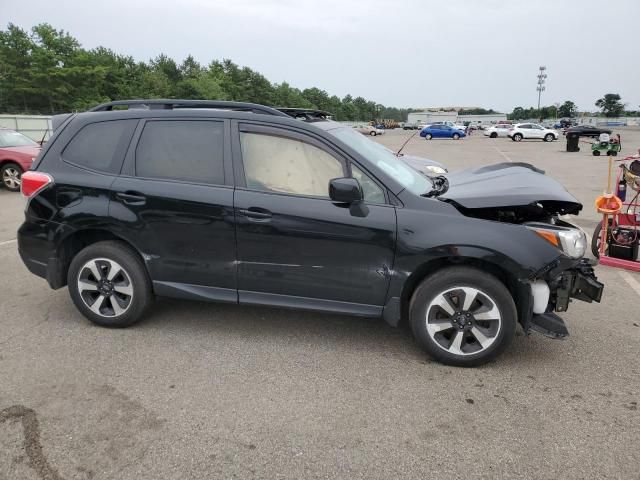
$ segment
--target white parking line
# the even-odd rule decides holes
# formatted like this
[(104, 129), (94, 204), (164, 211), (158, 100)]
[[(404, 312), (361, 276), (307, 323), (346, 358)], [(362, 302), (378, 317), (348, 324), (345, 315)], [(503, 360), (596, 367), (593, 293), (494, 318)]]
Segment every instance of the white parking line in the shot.
[(492, 146), (503, 158), (509, 162), (512, 162), (511, 158), (499, 149), (497, 148), (498, 147)]
[(637, 281), (632, 275), (625, 271), (618, 271), (619, 275), (623, 278), (636, 293), (640, 296), (640, 282)]
[(11, 244), (16, 242), (18, 240), (16, 239), (11, 239), (13, 240), (9, 240), (0, 242), (0, 246)]

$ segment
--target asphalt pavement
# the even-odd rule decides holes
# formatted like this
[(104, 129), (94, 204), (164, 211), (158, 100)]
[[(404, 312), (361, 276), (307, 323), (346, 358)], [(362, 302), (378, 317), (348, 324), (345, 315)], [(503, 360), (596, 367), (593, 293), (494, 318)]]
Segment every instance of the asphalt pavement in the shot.
[[(30, 274), (18, 258), (15, 233), (23, 217), (21, 196), (0, 190), (0, 480), (66, 480), (77, 479), (354, 479), (429, 478), (640, 479), (640, 369), (638, 358), (640, 339), (640, 276), (605, 267), (595, 270), (607, 287), (601, 305), (573, 302), (564, 316), (572, 336), (559, 342), (535, 334), (525, 337), (520, 330), (508, 351), (493, 363), (476, 369), (458, 369), (434, 363), (421, 351), (407, 330), (390, 328), (381, 320), (294, 311), (159, 299), (143, 322), (124, 331), (94, 327), (75, 310), (66, 290), (50, 291), (45, 281)], [(592, 202), (604, 187), (607, 159), (592, 157), (585, 147), (580, 153), (564, 153), (564, 142), (492, 140), (477, 134), (460, 141), (412, 139), (405, 151), (443, 162), (452, 170), (502, 161), (529, 161), (561, 181), (585, 204), (585, 213), (572, 220), (590, 232), (598, 221)], [(640, 146), (640, 130), (623, 132), (623, 155)], [(410, 133), (397, 130), (375, 140), (398, 148)]]

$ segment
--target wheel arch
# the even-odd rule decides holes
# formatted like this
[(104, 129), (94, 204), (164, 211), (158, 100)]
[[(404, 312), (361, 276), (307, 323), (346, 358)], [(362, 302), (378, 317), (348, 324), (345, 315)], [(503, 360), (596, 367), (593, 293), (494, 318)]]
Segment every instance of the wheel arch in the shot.
[(511, 293), (518, 311), (518, 320), (522, 323), (527, 320), (526, 317), (530, 302), (530, 291), (518, 278), (513, 272), (501, 265), (482, 258), (467, 256), (458, 256), (454, 257), (443, 257), (432, 259), (421, 264), (413, 271), (405, 281), (402, 288), (400, 300), (400, 315), (399, 324), (407, 324), (409, 317), (409, 305), (415, 290), (426, 277), (448, 267), (463, 266), (471, 267), (490, 274), (497, 278), (507, 289)]
[(56, 273), (55, 278), (51, 279), (55, 284), (54, 288), (61, 288), (67, 284), (67, 275), (71, 262), (77, 253), (88, 246), (101, 241), (117, 241), (125, 245), (138, 255), (139, 255), (146, 269), (147, 275), (149, 275), (149, 271), (142, 252), (132, 243), (108, 230), (94, 227), (76, 230), (66, 236), (60, 241), (56, 251), (56, 257), (58, 261), (58, 266)]
[(18, 159), (10, 157), (3, 157), (5, 158), (0, 158), (0, 168), (1, 168), (8, 164), (14, 164), (18, 166), (24, 171), (24, 168), (22, 164)]

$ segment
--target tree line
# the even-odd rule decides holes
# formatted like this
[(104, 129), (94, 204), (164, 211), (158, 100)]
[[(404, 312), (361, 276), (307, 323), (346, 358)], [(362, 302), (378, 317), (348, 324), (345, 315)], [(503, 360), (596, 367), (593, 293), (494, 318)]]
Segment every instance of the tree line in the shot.
[(405, 121), (410, 109), (388, 107), (359, 96), (346, 95), (342, 98), (315, 87), (301, 90), (286, 83), (272, 83), (261, 74), (247, 67), (241, 67), (227, 59), (203, 65), (190, 56), (179, 63), (162, 53), (148, 62), (136, 61), (130, 56), (118, 54), (107, 48), (84, 49), (71, 34), (45, 23), (26, 31), (10, 23), (6, 30), (0, 30), (0, 113), (52, 114), (73, 111), (82, 111), (98, 104), (117, 99), (145, 98), (217, 99), (250, 102), (268, 105), (319, 109), (331, 112), (336, 120), (368, 121), (378, 119)]
[[(579, 112), (575, 103), (571, 101), (566, 101), (560, 105), (544, 106), (538, 109), (533, 107), (525, 108), (518, 106), (507, 117), (512, 120), (518, 120), (537, 119), (541, 120), (553, 118), (572, 118), (577, 116)], [(620, 94), (607, 93), (601, 98), (597, 100), (594, 105), (600, 108), (600, 114), (606, 117), (640, 116), (640, 111), (626, 110), (626, 105), (622, 103)]]
[[(43, 22), (26, 31), (10, 23), (6, 30), (0, 30), (0, 113), (52, 114), (73, 111), (82, 111), (98, 104), (117, 99), (144, 98), (218, 99), (250, 102), (268, 105), (319, 109), (330, 112), (336, 120), (367, 121), (385, 119), (405, 122), (408, 113), (417, 109), (388, 107), (360, 96), (347, 95), (342, 98), (315, 87), (302, 90), (291, 86), (287, 82), (272, 83), (260, 73), (249, 68), (239, 66), (229, 59), (215, 60), (203, 66), (190, 55), (180, 63), (162, 54), (147, 62), (134, 60), (131, 56), (116, 53), (105, 47), (86, 49), (70, 34)], [(513, 120), (575, 117), (578, 113), (575, 103), (566, 100), (562, 105), (545, 106), (540, 109), (517, 107), (508, 116)], [(619, 94), (608, 93), (594, 103), (607, 118), (640, 113), (626, 110)], [(486, 114), (497, 113), (492, 109), (474, 108), (459, 111), (458, 114)]]

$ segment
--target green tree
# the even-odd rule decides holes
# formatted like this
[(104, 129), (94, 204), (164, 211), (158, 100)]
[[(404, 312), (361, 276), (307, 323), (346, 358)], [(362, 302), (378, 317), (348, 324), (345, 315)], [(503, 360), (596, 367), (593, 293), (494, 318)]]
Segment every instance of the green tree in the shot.
[(558, 111), (558, 117), (566, 117), (568, 118), (575, 117), (578, 113), (576, 104), (571, 101), (566, 101), (561, 105), (559, 106)]
[(621, 98), (619, 94), (607, 93), (601, 98), (596, 101), (595, 105), (600, 108), (606, 117), (617, 117), (622, 115), (624, 111), (624, 105), (621, 101)]
[(31, 53), (35, 46), (28, 33), (15, 25), (9, 24), (6, 31), (0, 31), (0, 111), (29, 111), (28, 99), (33, 92), (31, 73)]

